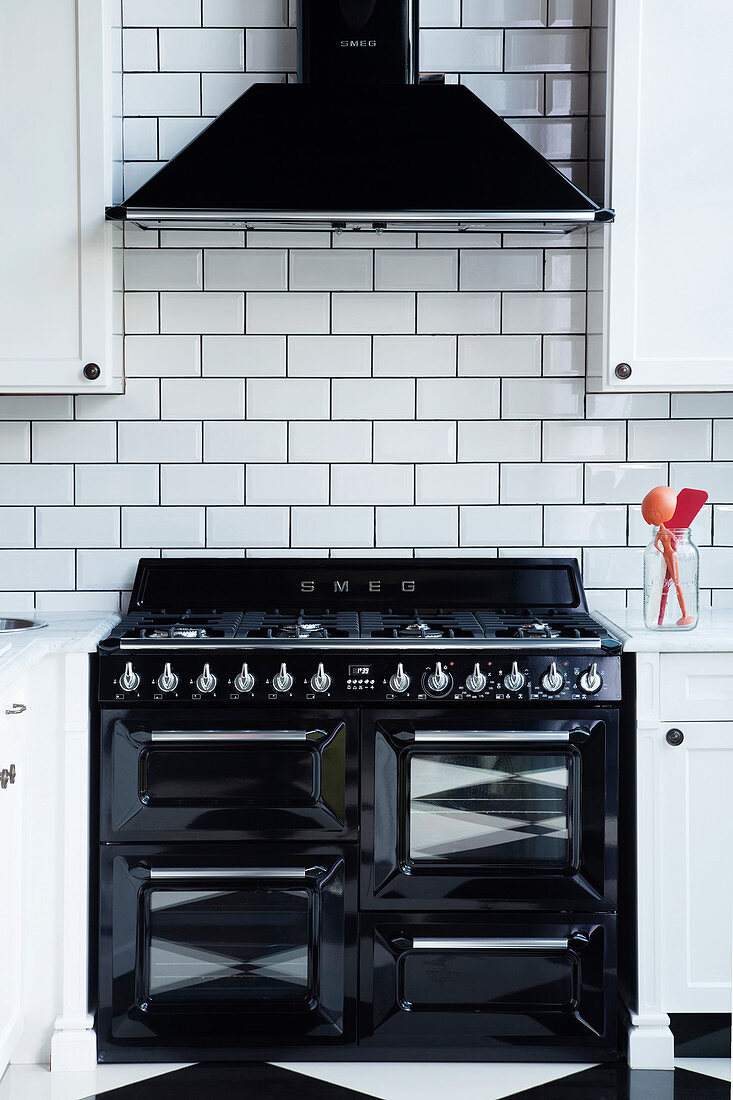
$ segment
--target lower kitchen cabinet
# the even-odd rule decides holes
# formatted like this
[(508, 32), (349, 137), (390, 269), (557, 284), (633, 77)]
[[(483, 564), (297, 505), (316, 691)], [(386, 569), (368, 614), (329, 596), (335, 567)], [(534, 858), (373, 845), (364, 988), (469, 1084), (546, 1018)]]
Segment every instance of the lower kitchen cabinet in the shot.
[(730, 855), (733, 832), (733, 722), (681, 722), (678, 727), (661, 728), (660, 789), (664, 825), (660, 852), (663, 884), (661, 936), (665, 1010), (669, 1013), (727, 1013), (731, 1011), (731, 942), (733, 935), (733, 866)]
[(21, 980), (22, 938), (22, 829), (23, 791), (25, 780), (25, 748), (27, 721), (25, 682), (20, 680), (12, 689), (0, 694), (0, 865), (2, 872), (0, 885), (0, 1077), (14, 1052), (21, 1035), (23, 1022)]
[[(621, 862), (636, 869), (622, 890), (621, 913), (622, 990), (629, 1014), (629, 1060), (633, 1069), (671, 1069), (675, 1052), (669, 1014), (731, 1012), (731, 942), (733, 938), (733, 865), (729, 856), (733, 837), (733, 651), (714, 653), (694, 650), (695, 636), (689, 636), (690, 652), (638, 652), (630, 655), (636, 678), (636, 730), (629, 728), (621, 756), (627, 755), (628, 780), (635, 771), (635, 792), (629, 790), (628, 810), (622, 814)], [(635, 752), (635, 769), (628, 764)]]

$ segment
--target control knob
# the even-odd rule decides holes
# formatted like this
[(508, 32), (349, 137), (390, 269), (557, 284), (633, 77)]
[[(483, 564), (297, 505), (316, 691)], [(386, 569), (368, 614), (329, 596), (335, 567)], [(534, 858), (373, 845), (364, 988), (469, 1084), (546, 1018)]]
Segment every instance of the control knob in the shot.
[(503, 680), (505, 688), (509, 691), (515, 693), (520, 691), (525, 686), (526, 678), (524, 674), (519, 670), (518, 663), (515, 661), (512, 666), (511, 672), (505, 675)]
[(287, 669), (286, 663), (283, 662), (278, 673), (273, 676), (272, 684), (276, 691), (283, 693), (287, 693), (292, 689), (294, 681), (292, 676)]
[(173, 672), (170, 663), (166, 663), (162, 672), (157, 681), (158, 686), (161, 691), (167, 693), (174, 692), (178, 686), (179, 680), (178, 676)]
[(472, 672), (466, 678), (465, 685), (467, 690), (471, 692), (478, 693), (483, 691), (487, 684), (487, 676), (481, 671), (480, 664), (476, 663)]
[(249, 672), (248, 665), (244, 663), (240, 672), (234, 678), (234, 686), (239, 693), (248, 693), (252, 691), (255, 683), (255, 677)]
[(202, 671), (196, 679), (196, 688), (202, 693), (208, 693), (213, 692), (217, 684), (217, 677), (211, 671), (209, 663), (205, 663)]
[(598, 670), (597, 663), (594, 663), (581, 674), (578, 680), (578, 685), (581, 691), (585, 694), (596, 694), (600, 689), (603, 683), (602, 677)]
[(398, 663), (397, 669), (390, 678), (389, 683), (390, 688), (395, 692), (400, 693), (406, 692), (410, 685), (410, 677), (404, 672), (403, 663)]
[(540, 685), (545, 692), (552, 694), (556, 694), (561, 691), (564, 686), (565, 682), (564, 678), (557, 668), (556, 662), (552, 662), (549, 667), (542, 675), (540, 681)]
[(317, 671), (311, 678), (310, 685), (314, 692), (323, 693), (328, 691), (332, 682), (332, 678), (325, 670), (323, 663), (319, 663)]
[(140, 684), (140, 676), (134, 670), (132, 662), (127, 662), (123, 673), (119, 679), (119, 685), (123, 691), (130, 692), (137, 691)]
[(426, 677), (426, 687), (431, 694), (438, 695), (442, 695), (449, 691), (452, 684), (452, 676), (444, 670), (442, 664), (438, 660), (433, 671)]

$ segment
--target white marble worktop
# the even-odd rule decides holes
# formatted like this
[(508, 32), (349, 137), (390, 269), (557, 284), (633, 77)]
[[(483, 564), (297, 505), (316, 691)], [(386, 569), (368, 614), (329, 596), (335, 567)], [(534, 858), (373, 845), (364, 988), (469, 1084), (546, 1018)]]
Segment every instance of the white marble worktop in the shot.
[(716, 652), (733, 651), (733, 611), (706, 609), (700, 612), (698, 625), (691, 630), (684, 631), (662, 630), (648, 630), (637, 612), (622, 611), (605, 614), (593, 610), (593, 616), (623, 642), (625, 652)]
[[(44, 628), (15, 633), (0, 634), (0, 691), (10, 686), (49, 653), (93, 652), (101, 638), (105, 637), (119, 620), (119, 615), (107, 612), (57, 612), (53, 613), (24, 614), (24, 617), (45, 621), (49, 624)], [(10, 647), (3, 652), (4, 647), (9, 641)], [(3, 614), (11, 614), (3, 609)]]

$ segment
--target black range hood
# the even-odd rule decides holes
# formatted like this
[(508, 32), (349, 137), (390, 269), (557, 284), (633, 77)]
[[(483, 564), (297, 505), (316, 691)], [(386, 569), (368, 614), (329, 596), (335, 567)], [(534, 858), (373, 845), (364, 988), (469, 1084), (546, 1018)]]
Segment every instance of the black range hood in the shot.
[[(439, 83), (409, 83), (417, 71), (415, 36), (416, 6), (406, 0), (364, 0), (300, 0), (300, 71), (307, 84), (255, 84), (121, 205), (108, 208), (107, 217), (132, 222), (144, 228), (393, 229), (419, 228), (437, 230), (566, 229), (613, 218), (572, 184), (465, 86)], [(387, 40), (389, 54), (378, 49)]]

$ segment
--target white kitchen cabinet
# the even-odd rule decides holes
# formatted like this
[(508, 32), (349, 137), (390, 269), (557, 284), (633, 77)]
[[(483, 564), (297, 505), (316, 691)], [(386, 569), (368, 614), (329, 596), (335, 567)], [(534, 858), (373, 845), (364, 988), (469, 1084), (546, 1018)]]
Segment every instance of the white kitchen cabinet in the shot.
[(672, 1069), (674, 1062), (674, 1043), (669, 1014), (729, 1013), (731, 1008), (731, 921), (733, 917), (733, 744), (733, 615), (707, 613), (693, 632), (668, 634), (644, 630), (628, 612), (605, 622), (623, 637), (627, 658), (635, 663), (635, 724), (627, 723), (621, 754), (627, 765), (621, 788), (625, 796), (620, 823), (621, 897), (621, 990), (628, 1017), (628, 1059), (634, 1069)]
[[(610, 74), (607, 126), (607, 203), (616, 210), (616, 222), (605, 230), (604, 352), (600, 387), (615, 391), (656, 390), (729, 390), (733, 384), (733, 311), (730, 307), (730, 288), (733, 283), (733, 204), (731, 200), (733, 145), (729, 136), (729, 107), (733, 99), (733, 67), (729, 61), (733, 33), (733, 4), (728, 0), (705, 0), (699, 5), (684, 0), (616, 0), (611, 5), (609, 66)], [(628, 378), (623, 363), (632, 368)]]
[(24, 683), (20, 681), (9, 691), (0, 694), (0, 964), (0, 1077), (20, 1040), (23, 1024), (21, 974), (22, 944), (22, 828), (23, 792), (26, 779), (25, 768), (25, 752), (27, 717)]
[[(670, 1013), (729, 1013), (731, 1009), (731, 923), (733, 916), (733, 866), (730, 859), (733, 829), (733, 721), (723, 722), (680, 722), (678, 728), (684, 739), (677, 747), (666, 742), (666, 726), (659, 730), (664, 745), (660, 757), (660, 789), (663, 825), (660, 853), (662, 864), (662, 960), (665, 1012)], [(733, 667), (733, 654), (728, 655)]]
[(52, 3), (7, 3), (0, 5), (0, 139), (3, 164), (0, 179), (3, 255), (0, 270), (0, 393), (105, 393), (122, 392), (121, 324), (116, 316), (122, 309), (114, 290), (119, 230), (104, 220), (105, 205), (111, 201), (115, 152), (112, 147), (113, 126), (122, 124), (115, 106), (120, 75), (113, 76), (112, 7), (104, 0), (56, 0)]

